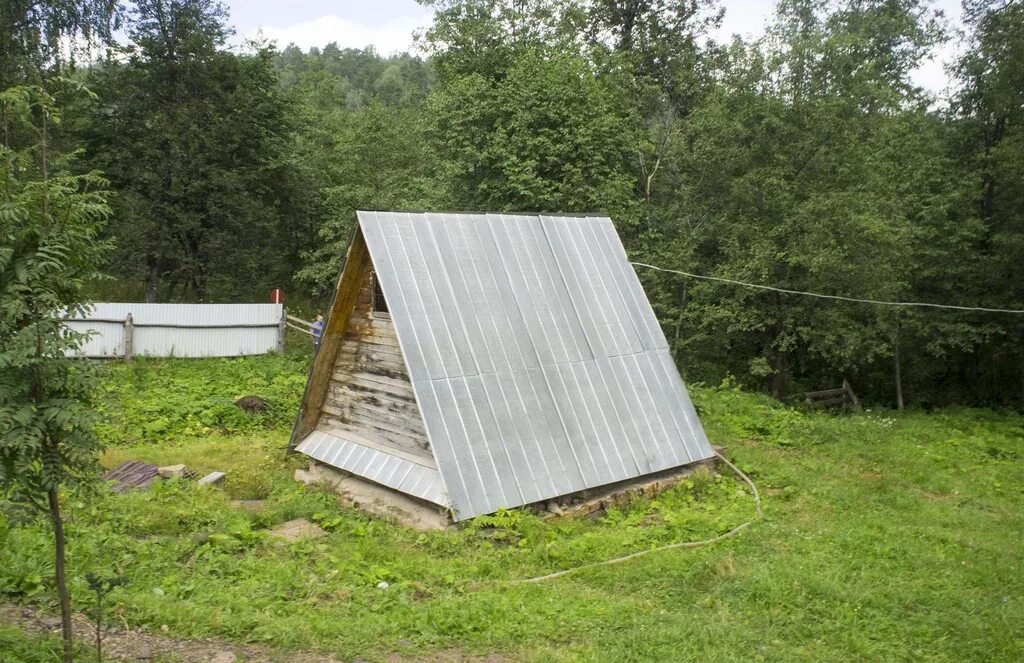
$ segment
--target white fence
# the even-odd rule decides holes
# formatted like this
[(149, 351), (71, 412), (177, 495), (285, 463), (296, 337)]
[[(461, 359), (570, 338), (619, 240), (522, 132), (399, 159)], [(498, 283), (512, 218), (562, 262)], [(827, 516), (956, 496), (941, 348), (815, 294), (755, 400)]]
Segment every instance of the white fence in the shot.
[(87, 315), (67, 321), (68, 326), (79, 332), (95, 332), (74, 355), (103, 358), (115, 357), (128, 359), (136, 355), (163, 357), (222, 357), (261, 354), (273, 351), (283, 351), (286, 318), (282, 304), (158, 304), (136, 303), (97, 303)]

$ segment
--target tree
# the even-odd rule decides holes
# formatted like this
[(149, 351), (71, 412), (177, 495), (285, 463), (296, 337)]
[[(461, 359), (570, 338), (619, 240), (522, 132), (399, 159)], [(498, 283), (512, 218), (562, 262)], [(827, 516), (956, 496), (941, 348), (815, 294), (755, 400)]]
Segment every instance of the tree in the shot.
[(724, 14), (717, 0), (592, 0), (588, 5), (589, 38), (593, 47), (609, 49), (624, 58), (635, 79), (645, 117), (659, 116), (667, 112), (679, 116), (686, 116), (711, 85), (710, 75), (713, 70), (708, 64), (716, 59), (718, 49), (701, 47), (697, 41), (719, 25)]
[(20, 84), (41, 82), (48, 69), (59, 75), (67, 58), (74, 64), (76, 56), (87, 55), (92, 47), (111, 44), (115, 32), (120, 25), (122, 10), (118, 0), (7, 0), (0, 4), (0, 89)]
[(418, 0), (421, 4), (435, 8), (433, 24), (424, 36), (424, 46), (428, 52), (442, 82), (468, 75), (477, 75), (489, 80), (500, 80), (518, 56), (530, 50), (541, 51), (579, 52), (586, 31), (586, 13), (581, 3), (573, 0)]
[(72, 634), (71, 609), (65, 570), (65, 537), (60, 506), (60, 490), (82, 488), (95, 480), (99, 442), (91, 430), (95, 415), (91, 408), (92, 374), (83, 361), (66, 356), (81, 344), (83, 336), (70, 331), (63, 320), (86, 309), (82, 285), (96, 276), (109, 248), (99, 237), (102, 226), (109, 213), (103, 179), (94, 173), (70, 175), (70, 158), (50, 153), (49, 132), (61, 120), (53, 97), (37, 87), (14, 87), (0, 94), (5, 137), (15, 124), (33, 131), (37, 140), (27, 149), (14, 149), (6, 142), (0, 150), (0, 296), (0, 488), (4, 497), (26, 503), (47, 514), (53, 527), (55, 580), (61, 609), (65, 662), (71, 661)]
[(313, 176), (319, 184), (317, 218), (314, 242), (303, 254), (303, 265), (296, 275), (297, 279), (311, 286), (316, 298), (329, 294), (329, 287), (336, 280), (340, 257), (344, 255), (354, 229), (356, 209), (429, 209), (449, 206), (448, 189), (426, 135), (425, 121), (415, 109), (387, 107), (376, 101), (361, 110), (337, 110), (324, 113), (311, 109), (310, 135), (297, 147), (307, 156), (300, 161), (313, 170)]
[(144, 282), (146, 301), (178, 297), (205, 298), (253, 296), (290, 277), (291, 264), (275, 259), (287, 234), (279, 207), (289, 199), (290, 165), (287, 160), (290, 116), (277, 82), (273, 50), (259, 46), (254, 53), (238, 55), (225, 50), (224, 7), (209, 0), (147, 0), (136, 3), (131, 37), (134, 45), (126, 62), (112, 61), (95, 71), (89, 82), (101, 99), (92, 116), (86, 139), (92, 165), (107, 173), (119, 193), (110, 231), (120, 240), (115, 263), (121, 276)]
[[(668, 190), (678, 217), (665, 216), (652, 228), (647, 250), (667, 264), (692, 265), (694, 271), (797, 290), (856, 294), (885, 300), (904, 296), (915, 286), (923, 224), (941, 217), (953, 196), (942, 196), (949, 182), (941, 135), (925, 117), (925, 98), (909, 84), (910, 72), (939, 37), (919, 2), (847, 2), (828, 13), (821, 2), (798, 0), (781, 3), (778, 18), (761, 44), (734, 43), (719, 85), (691, 115), (673, 146)], [(684, 339), (698, 356), (719, 358), (723, 368), (761, 381), (780, 398), (788, 391), (787, 378), (793, 375), (833, 377), (866, 369), (893, 353), (893, 323), (872, 309), (706, 283), (694, 284), (682, 294), (661, 279), (650, 279), (662, 310), (690, 322)]]
[[(1024, 4), (1018, 1), (975, 0), (964, 4), (971, 30), (971, 47), (957, 65), (955, 72), (960, 85), (952, 106), (957, 138), (955, 151), (961, 170), (972, 184), (966, 200), (970, 218), (983, 225), (980, 240), (974, 248), (981, 259), (970, 282), (977, 300), (990, 306), (1019, 308), (1024, 299), (1024, 175)], [(984, 320), (984, 336), (990, 343), (990, 366), (984, 371), (976, 370), (962, 377), (975, 383), (984, 373), (998, 393), (1002, 384), (1015, 383), (1019, 388), (1017, 400), (1024, 407), (1024, 326), (1015, 316)]]
[(631, 109), (610, 80), (597, 78), (581, 57), (570, 54), (529, 51), (517, 57), (503, 78), (494, 82), (474, 73), (449, 82), (431, 98), (432, 131), (440, 152), (448, 156), (449, 175), (459, 208), (519, 211), (605, 212), (627, 225), (634, 218), (632, 150), (636, 137)]

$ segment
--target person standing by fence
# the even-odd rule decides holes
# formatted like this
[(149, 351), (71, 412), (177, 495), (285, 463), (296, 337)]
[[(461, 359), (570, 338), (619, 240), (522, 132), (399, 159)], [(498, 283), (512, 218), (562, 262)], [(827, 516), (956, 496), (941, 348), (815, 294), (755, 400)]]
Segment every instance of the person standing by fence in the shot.
[(315, 320), (310, 326), (310, 331), (312, 338), (314, 349), (318, 349), (320, 345), (321, 341), (324, 324), (324, 319), (322, 314), (318, 314), (315, 319)]

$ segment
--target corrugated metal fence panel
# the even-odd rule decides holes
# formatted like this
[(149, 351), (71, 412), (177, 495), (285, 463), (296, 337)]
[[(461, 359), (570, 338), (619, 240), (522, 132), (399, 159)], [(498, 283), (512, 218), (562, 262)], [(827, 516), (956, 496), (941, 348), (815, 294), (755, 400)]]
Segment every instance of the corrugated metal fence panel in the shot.
[(91, 321), (83, 320), (68, 320), (67, 325), (75, 332), (84, 333), (90, 331), (94, 332), (82, 345), (75, 354), (79, 356), (104, 358), (105, 357), (120, 357), (124, 355), (124, 322)]
[(240, 328), (193, 327), (187, 328), (135, 327), (134, 355), (139, 356), (170, 357), (226, 357), (265, 354), (276, 349), (278, 333), (276, 327)]
[(713, 454), (667, 348), (667, 343), (609, 218), (359, 212), (359, 220), (395, 325), (445, 489), (457, 520), (534, 502), (710, 458)]
[(123, 320), (130, 311), (135, 325), (175, 325), (189, 327), (204, 327), (240, 325), (273, 325), (279, 322), (283, 308), (283, 304), (261, 303), (218, 304), (161, 303), (95, 303), (86, 318), (113, 319)]
[(133, 354), (137, 356), (174, 357), (221, 357), (262, 354), (275, 350), (278, 342), (278, 324), (284, 311), (281, 304), (160, 304), (144, 303), (97, 303), (84, 318), (68, 321), (69, 326), (76, 331), (92, 330), (96, 332), (77, 355), (93, 357), (119, 357), (124, 355), (124, 321), (130, 312), (133, 322)]

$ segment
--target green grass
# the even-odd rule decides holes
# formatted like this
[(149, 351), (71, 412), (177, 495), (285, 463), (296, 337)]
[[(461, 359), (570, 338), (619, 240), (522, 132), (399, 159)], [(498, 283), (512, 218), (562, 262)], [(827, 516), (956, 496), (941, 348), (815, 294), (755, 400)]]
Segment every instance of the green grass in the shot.
[[(643, 661), (1022, 660), (1024, 654), (1024, 417), (983, 410), (835, 415), (808, 413), (726, 387), (692, 390), (709, 435), (759, 484), (767, 516), (737, 537), (705, 548), (670, 550), (535, 586), (496, 584), (673, 542), (714, 536), (751, 517), (754, 508), (741, 483), (730, 476), (698, 477), (654, 499), (642, 499), (593, 521), (546, 523), (519, 511), (497, 514), (451, 532), (420, 534), (337, 506), (333, 495), (295, 485), (289, 478), (294, 466), (281, 458), (289, 417), (239, 424), (237, 434), (177, 429), (162, 442), (143, 436), (106, 452), (107, 464), (123, 458), (187, 463), (199, 470), (227, 468), (236, 477), (225, 492), (174, 481), (145, 492), (67, 501), (74, 600), (79, 610), (91, 607), (84, 574), (123, 575), (129, 583), (110, 594), (110, 606), (130, 623), (156, 629), (166, 623), (172, 636), (225, 638), (381, 660), (391, 652), (416, 654), (455, 647), (469, 653), (499, 652), (517, 660)], [(155, 408), (175, 383), (208, 399), (286, 382), (287, 359), (267, 358), (239, 362), (148, 362), (145, 368), (111, 370), (111, 426)], [(0, 529), (0, 591), (21, 600), (52, 601), (45, 582), (52, 573), (46, 528), (13, 515)], [(295, 516), (313, 519), (329, 530), (325, 538), (288, 544), (267, 537), (266, 529)], [(265, 507), (254, 514), (229, 507), (229, 498), (266, 497)], [(158, 388), (126, 388), (127, 379)], [(224, 377), (226, 363), (238, 378)]]
[[(14, 627), (0, 624), (0, 659), (5, 663), (51, 663), (61, 660), (62, 648), (62, 643), (59, 637), (32, 635)], [(95, 658), (95, 650), (83, 646), (76, 648), (75, 656), (79, 660), (90, 660)]]
[(288, 438), (287, 431), (277, 429), (258, 433), (229, 436), (218, 434), (203, 438), (184, 438), (172, 440), (164, 444), (147, 443), (138, 445), (108, 448), (101, 456), (101, 463), (106, 468), (112, 468), (127, 460), (137, 460), (161, 466), (183, 463), (200, 477), (214, 471), (226, 472), (224, 489), (228, 496), (237, 499), (263, 499), (269, 496), (276, 486), (290, 485), (294, 469), (307, 465), (301, 456), (286, 457), (282, 451), (286, 446)]
[[(292, 352), (286, 355), (194, 360), (166, 360), (138, 358), (129, 363), (109, 362), (102, 365), (103, 380), (98, 400), (103, 420), (96, 430), (107, 444), (120, 446), (153, 443), (165, 444), (168, 440), (214, 435), (230, 435), (258, 433), (274, 428), (288, 427), (294, 420), (305, 381), (309, 354)], [(235, 406), (234, 402), (243, 396), (259, 396), (267, 402), (267, 411), (252, 415)]]

